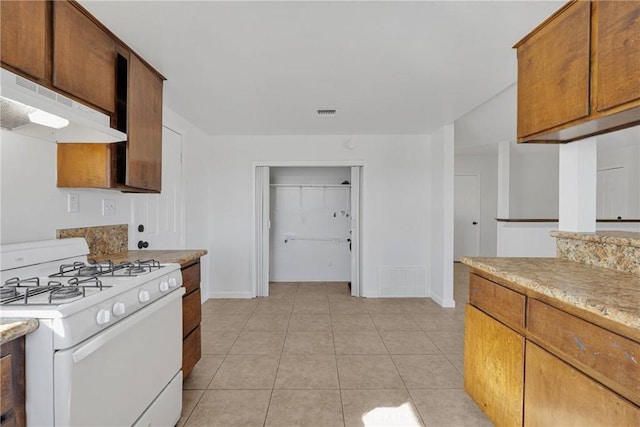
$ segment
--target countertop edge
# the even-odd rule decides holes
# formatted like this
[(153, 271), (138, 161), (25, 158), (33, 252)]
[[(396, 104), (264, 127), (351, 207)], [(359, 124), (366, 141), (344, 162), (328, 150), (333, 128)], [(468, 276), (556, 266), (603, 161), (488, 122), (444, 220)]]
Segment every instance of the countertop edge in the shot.
[(2, 318), (0, 321), (0, 345), (4, 345), (4, 344), (28, 334), (34, 331), (39, 327), (39, 323), (37, 319), (30, 318), (26, 319)]
[(99, 261), (110, 260), (115, 263), (126, 262), (133, 262), (137, 260), (148, 259), (152, 258), (164, 263), (178, 263), (183, 267), (208, 254), (208, 250), (204, 249), (178, 249), (174, 250), (130, 250), (123, 252), (103, 255), (91, 258), (92, 261)]
[[(640, 315), (635, 316), (614, 307), (597, 305), (593, 305), (593, 301), (578, 298), (574, 295), (567, 295), (563, 289), (549, 284), (541, 283), (536, 280), (526, 277), (526, 275), (503, 271), (499, 268), (470, 257), (461, 257), (460, 262), (470, 267), (507, 282), (501, 284), (516, 291), (572, 313), (602, 327), (640, 342)], [(618, 273), (627, 275), (632, 273), (617, 272), (611, 269), (612, 274)], [(545, 258), (549, 260), (557, 260), (557, 258)], [(564, 261), (579, 264), (573, 261), (563, 260)], [(595, 268), (604, 268), (598, 267), (589, 266)]]
[(585, 233), (561, 231), (557, 230), (552, 230), (549, 234), (553, 237), (565, 239), (578, 240), (600, 243), (605, 243), (625, 246), (640, 247), (640, 232), (635, 232), (599, 231), (592, 233)]

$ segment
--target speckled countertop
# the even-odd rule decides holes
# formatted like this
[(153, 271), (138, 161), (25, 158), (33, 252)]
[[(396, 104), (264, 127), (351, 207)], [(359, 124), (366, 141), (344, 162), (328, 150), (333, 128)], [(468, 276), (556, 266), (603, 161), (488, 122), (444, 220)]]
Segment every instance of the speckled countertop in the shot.
[(581, 233), (552, 230), (549, 235), (558, 238), (580, 240), (599, 243), (606, 243), (624, 246), (640, 247), (640, 232), (616, 231), (597, 231), (594, 233)]
[(94, 261), (105, 260), (110, 260), (115, 263), (126, 262), (133, 262), (137, 260), (145, 260), (154, 259), (163, 263), (178, 263), (183, 266), (186, 265), (208, 253), (207, 250), (202, 249), (200, 250), (133, 250), (112, 254), (103, 255), (90, 260)]
[(4, 344), (15, 339), (34, 331), (38, 328), (39, 324), (36, 319), (22, 319), (2, 318), (0, 321), (0, 345)]
[(572, 312), (590, 321), (640, 341), (640, 276), (633, 274), (556, 258), (462, 258), (461, 262), (473, 268), (491, 275), (500, 280), (502, 284), (528, 296), (533, 297)]

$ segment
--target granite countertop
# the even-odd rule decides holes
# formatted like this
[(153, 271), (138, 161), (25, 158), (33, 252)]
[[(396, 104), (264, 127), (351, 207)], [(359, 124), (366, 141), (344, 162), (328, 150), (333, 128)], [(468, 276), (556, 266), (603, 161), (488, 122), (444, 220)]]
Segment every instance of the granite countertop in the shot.
[(21, 337), (37, 329), (39, 325), (38, 320), (34, 319), (22, 319), (2, 318), (0, 321), (0, 345)]
[(600, 243), (607, 243), (624, 246), (640, 247), (640, 232), (618, 231), (597, 231), (594, 233), (584, 233), (560, 231), (552, 230), (549, 235), (557, 238), (579, 240)]
[(502, 284), (515, 290), (566, 310), (602, 326), (640, 341), (640, 276), (633, 274), (556, 258), (465, 258), (460, 261), (473, 268), (491, 275), (500, 280)]
[(103, 255), (92, 258), (90, 257), (92, 261), (110, 260), (115, 263), (126, 262), (133, 262), (139, 260), (143, 260), (154, 259), (163, 263), (178, 263), (184, 266), (207, 254), (207, 250), (201, 249), (199, 250), (133, 250), (112, 254)]

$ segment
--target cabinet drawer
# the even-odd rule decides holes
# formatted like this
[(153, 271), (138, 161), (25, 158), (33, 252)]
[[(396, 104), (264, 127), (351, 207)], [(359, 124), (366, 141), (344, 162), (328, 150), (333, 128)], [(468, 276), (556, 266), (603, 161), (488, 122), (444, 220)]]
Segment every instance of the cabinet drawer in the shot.
[(0, 412), (3, 416), (13, 409), (14, 405), (14, 386), (12, 378), (12, 357), (10, 353), (0, 359), (0, 381), (1, 387)]
[(532, 343), (526, 342), (526, 377), (524, 399), (524, 426), (640, 426), (640, 409), (564, 362)]
[(522, 330), (525, 324), (525, 305), (526, 297), (516, 292), (474, 274), (471, 274), (469, 288), (469, 302), (473, 305), (481, 309), (502, 322), (511, 327)]
[(182, 268), (183, 285), (185, 288), (187, 295), (200, 287), (200, 263), (199, 261), (183, 269)]
[(199, 325), (201, 320), (201, 294), (199, 289), (183, 297), (183, 337), (185, 337)]
[(201, 329), (199, 325), (195, 330), (188, 335), (183, 341), (183, 359), (182, 364), (183, 378), (187, 377), (195, 365), (201, 358)]
[(633, 402), (640, 404), (640, 344), (620, 336), (605, 329), (561, 311), (536, 300), (528, 299), (527, 328), (530, 336), (544, 343), (545, 347), (564, 357), (567, 361)]

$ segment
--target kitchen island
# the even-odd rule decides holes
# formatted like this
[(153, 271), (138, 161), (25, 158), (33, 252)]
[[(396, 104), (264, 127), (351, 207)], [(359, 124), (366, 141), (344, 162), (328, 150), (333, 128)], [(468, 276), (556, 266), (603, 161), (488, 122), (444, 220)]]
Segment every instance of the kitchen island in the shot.
[(462, 258), (462, 262), (470, 267), (469, 303), (466, 309), (465, 328), (465, 389), (496, 425), (640, 425), (640, 275), (586, 264), (560, 258)]

